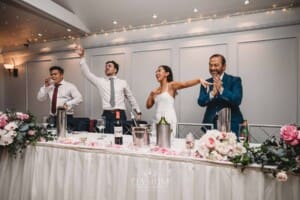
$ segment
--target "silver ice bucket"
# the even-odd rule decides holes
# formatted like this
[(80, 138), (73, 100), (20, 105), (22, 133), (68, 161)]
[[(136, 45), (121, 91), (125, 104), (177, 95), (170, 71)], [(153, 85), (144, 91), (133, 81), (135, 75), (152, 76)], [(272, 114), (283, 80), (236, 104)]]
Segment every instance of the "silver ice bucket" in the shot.
[(170, 148), (171, 146), (171, 129), (170, 124), (156, 124), (157, 144), (160, 147)]
[(231, 109), (229, 108), (224, 108), (220, 110), (217, 114), (218, 118), (217, 116), (217, 129), (222, 132), (230, 132), (231, 130)]
[(57, 110), (57, 118), (56, 122), (57, 130), (57, 136), (60, 137), (66, 137), (67, 131), (67, 119), (66, 112), (65, 108), (61, 107), (58, 107)]
[(136, 146), (140, 147), (149, 145), (150, 143), (150, 139), (149, 134), (147, 130), (147, 127), (132, 127), (133, 144)]

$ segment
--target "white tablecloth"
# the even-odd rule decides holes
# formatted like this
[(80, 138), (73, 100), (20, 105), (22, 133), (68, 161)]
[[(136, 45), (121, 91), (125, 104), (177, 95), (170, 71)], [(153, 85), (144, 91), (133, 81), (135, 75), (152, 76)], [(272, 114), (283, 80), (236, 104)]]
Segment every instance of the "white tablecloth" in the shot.
[(258, 167), (251, 167), (242, 172), (228, 163), (216, 163), (188, 157), (178, 156), (170, 156), (108, 148), (97, 148), (51, 143), (39, 143), (35, 146), (29, 146), (23, 157), (13, 158), (3, 152), (0, 159), (0, 200), (94, 200), (98, 199), (105, 200), (122, 200), (126, 199), (131, 200), (139, 199), (148, 200), (188, 200), (192, 199), (199, 200), (240, 200), (244, 199), (271, 200), (277, 199), (300, 200), (300, 177), (290, 175), (288, 181), (283, 183), (278, 181), (268, 174), (262, 173)]

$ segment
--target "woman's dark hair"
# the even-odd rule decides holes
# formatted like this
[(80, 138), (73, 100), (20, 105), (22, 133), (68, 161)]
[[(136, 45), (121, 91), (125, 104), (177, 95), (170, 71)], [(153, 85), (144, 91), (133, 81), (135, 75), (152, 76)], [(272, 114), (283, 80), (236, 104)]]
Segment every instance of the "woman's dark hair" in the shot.
[(162, 66), (158, 66), (163, 68), (165, 72), (169, 72), (169, 75), (167, 77), (167, 82), (172, 82), (173, 80), (173, 75), (172, 70), (169, 66), (165, 65), (160, 65)]

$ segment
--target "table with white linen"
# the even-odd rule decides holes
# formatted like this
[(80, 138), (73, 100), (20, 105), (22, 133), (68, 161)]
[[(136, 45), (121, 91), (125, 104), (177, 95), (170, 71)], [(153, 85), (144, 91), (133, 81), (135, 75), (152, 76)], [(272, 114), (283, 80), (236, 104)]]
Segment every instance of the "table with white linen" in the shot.
[[(150, 200), (187, 200), (191, 199), (204, 200), (241, 200), (245, 199), (272, 200), (277, 199), (300, 200), (300, 176), (289, 175), (288, 182), (279, 182), (269, 174), (263, 173), (258, 166), (252, 166), (243, 171), (226, 162), (214, 162), (192, 157), (175, 155), (165, 155), (151, 152), (146, 148), (141, 149), (104, 147), (112, 137), (107, 137), (104, 143), (97, 146), (89, 145), (74, 145), (51, 142), (45, 143), (39, 143), (35, 146), (29, 146), (23, 155), (13, 158), (3, 151), (0, 158), (0, 199), (7, 200), (103, 200), (133, 200), (137, 199)], [(173, 140), (173, 143), (181, 144), (185, 140)], [(131, 139), (126, 137), (127, 142)]]

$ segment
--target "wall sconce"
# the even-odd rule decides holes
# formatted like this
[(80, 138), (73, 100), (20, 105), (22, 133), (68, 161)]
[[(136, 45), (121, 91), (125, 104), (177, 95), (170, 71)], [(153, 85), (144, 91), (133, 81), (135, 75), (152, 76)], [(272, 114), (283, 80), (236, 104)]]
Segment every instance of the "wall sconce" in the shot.
[(14, 77), (18, 77), (18, 70), (19, 69), (15, 68), (15, 62), (13, 58), (12, 57), (13, 63), (14, 64), (4, 64), (4, 67), (7, 71), (8, 69), (9, 75), (10, 76), (14, 75), (12, 76)]

